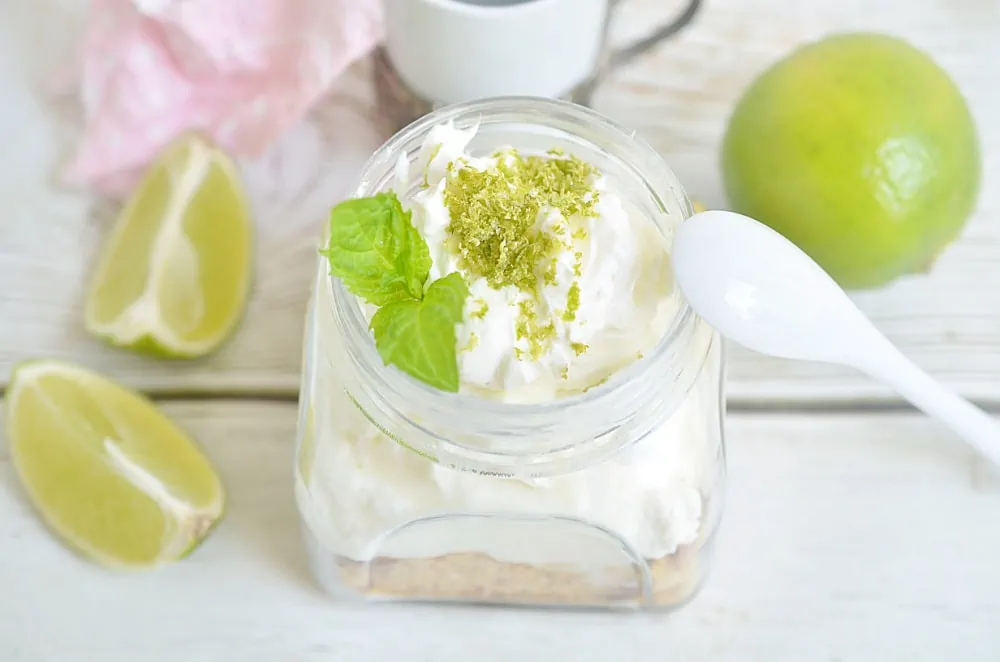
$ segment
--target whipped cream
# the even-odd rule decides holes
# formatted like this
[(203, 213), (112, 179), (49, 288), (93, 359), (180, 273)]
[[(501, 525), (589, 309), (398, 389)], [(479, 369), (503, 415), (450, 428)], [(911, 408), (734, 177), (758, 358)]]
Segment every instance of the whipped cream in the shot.
[[(463, 321), (456, 329), (461, 386), (506, 401), (543, 402), (595, 385), (655, 345), (677, 313), (678, 298), (674, 296), (665, 241), (654, 225), (634, 210), (628, 209), (603, 176), (593, 179), (596, 214), (565, 219), (558, 209), (543, 209), (537, 222), (543, 232), (552, 232), (559, 226), (579, 230), (555, 256), (554, 276), (549, 283), (540, 278), (538, 292), (526, 292), (512, 284), (496, 289), (482, 276), (465, 269), (449, 238), (450, 213), (445, 198), (446, 168), (486, 170), (497, 164), (498, 156), (477, 158), (465, 152), (477, 129), (458, 129), (447, 123), (432, 128), (416, 159), (413, 176), (406, 154), (401, 155), (396, 168), (396, 189), (402, 197), (417, 182), (417, 190), (403, 201), (412, 213), (412, 221), (427, 242), (433, 262), (428, 282), (458, 270), (470, 288)], [(553, 324), (554, 336), (545, 342), (540, 354), (531, 352), (530, 339), (518, 335), (518, 326), (526, 304), (532, 306), (542, 321)], [(563, 313), (569, 308), (570, 290), (577, 289), (574, 313), (569, 320)]]
[[(378, 556), (421, 558), (477, 550), (509, 562), (556, 563), (580, 556), (578, 547), (593, 547), (594, 555), (621, 560), (621, 540), (646, 559), (662, 558), (699, 539), (704, 495), (716, 473), (712, 428), (717, 391), (694, 388), (667, 421), (638, 444), (608, 461), (564, 475), (527, 481), (460, 471), (437, 464), (392, 440), (375, 427), (345, 391), (341, 376), (351, 371), (344, 352), (331, 350), (342, 342), (336, 325), (326, 264), (321, 261), (313, 299), (306, 361), (313, 364), (306, 400), (296, 489), (301, 513), (321, 545), (344, 557), (361, 561)], [(475, 158), (465, 152), (476, 131), (441, 125), (432, 129), (412, 168), (404, 156), (397, 165), (395, 188), (428, 245), (433, 261), (429, 281), (459, 270), (471, 289), (465, 316), (457, 331), (460, 373), (463, 390), (509, 401), (548, 401), (595, 384), (656, 344), (676, 314), (680, 303), (672, 286), (667, 245), (653, 223), (624, 202), (601, 176), (592, 181), (597, 197), (595, 216), (569, 220), (586, 228), (567, 255), (583, 254), (578, 263), (557, 255), (557, 277), (539, 291), (536, 302), (540, 311), (564, 311), (572, 282), (579, 287), (579, 306), (572, 321), (554, 313), (555, 334), (540, 354), (531, 355), (516, 330), (524, 293), (515, 287), (492, 288), (486, 279), (465, 271), (448, 242), (449, 213), (443, 190), (447, 164), (462, 161), (470, 168), (489, 168), (497, 158)], [(618, 536), (610, 545), (590, 544), (579, 537), (554, 535), (548, 544), (528, 544), (499, 523), (473, 527), (441, 523), (406, 526), (423, 518), (459, 513), (556, 515), (598, 525)], [(538, 219), (541, 224), (567, 222), (549, 209)], [(587, 350), (578, 354), (573, 343), (587, 344)], [(699, 333), (712, 336), (706, 326)]]

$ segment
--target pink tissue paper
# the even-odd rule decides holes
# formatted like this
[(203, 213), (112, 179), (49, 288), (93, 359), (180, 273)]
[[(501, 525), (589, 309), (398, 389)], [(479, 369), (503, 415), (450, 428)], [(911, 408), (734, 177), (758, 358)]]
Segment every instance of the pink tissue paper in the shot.
[(72, 82), (79, 95), (84, 115), (84, 130), (76, 152), (63, 175), (69, 182), (93, 186), (106, 194), (120, 195), (133, 185), (140, 171), (172, 140), (187, 131), (199, 131), (234, 156), (255, 157), (305, 115), (353, 61), (369, 52), (381, 37), (381, 0), (91, 0), (86, 27)]

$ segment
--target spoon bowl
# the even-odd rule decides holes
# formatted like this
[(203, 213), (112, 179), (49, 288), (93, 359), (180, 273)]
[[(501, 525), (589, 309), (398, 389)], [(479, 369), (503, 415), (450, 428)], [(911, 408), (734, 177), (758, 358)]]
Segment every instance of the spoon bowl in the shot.
[(732, 341), (761, 353), (788, 359), (809, 360), (860, 366), (867, 353), (858, 341), (859, 333), (869, 340), (872, 324), (824, 270), (791, 242), (771, 228), (748, 217), (730, 212), (713, 210), (700, 213), (683, 223), (676, 234), (672, 259), (678, 285), (695, 310), (714, 327)]
[(945, 388), (911, 362), (876, 328), (826, 272), (794, 244), (775, 231), (749, 217), (730, 212), (713, 210), (696, 214), (680, 225), (675, 237), (672, 257), (676, 281), (693, 309), (725, 338), (755, 351), (782, 358), (836, 363), (852, 366), (889, 385), (918, 408), (947, 425), (972, 446), (1000, 467), (1000, 430), (984, 411)]

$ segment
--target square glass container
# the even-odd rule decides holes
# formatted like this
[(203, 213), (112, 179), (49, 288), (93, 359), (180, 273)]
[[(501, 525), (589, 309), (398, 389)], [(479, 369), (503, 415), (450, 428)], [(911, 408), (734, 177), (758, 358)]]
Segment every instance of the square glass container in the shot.
[[(539, 404), (514, 404), (436, 390), (381, 362), (359, 303), (330, 272), (325, 258), (320, 256), (307, 320), (295, 470), (296, 494), (312, 566), (319, 583), (339, 599), (486, 603), (511, 605), (656, 610), (678, 607), (692, 598), (706, 577), (712, 540), (721, 515), (724, 483), (724, 362), (721, 338), (680, 299), (675, 317), (655, 348), (605, 381), (577, 394)], [(443, 108), (408, 126), (382, 146), (366, 165), (354, 196), (366, 196), (390, 189), (401, 154), (413, 159), (431, 127), (443, 122), (479, 128), (468, 150), (476, 156), (510, 144), (525, 153), (560, 148), (593, 163), (609, 177), (634, 213), (646, 215), (670, 245), (674, 230), (691, 212), (690, 202), (662, 158), (632, 133), (588, 109), (567, 102), (530, 98), (495, 98)]]

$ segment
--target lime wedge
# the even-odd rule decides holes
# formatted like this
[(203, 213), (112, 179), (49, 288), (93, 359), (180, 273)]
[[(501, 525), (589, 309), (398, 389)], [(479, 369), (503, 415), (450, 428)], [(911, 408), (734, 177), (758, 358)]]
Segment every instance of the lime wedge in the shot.
[(184, 557), (207, 535), (223, 512), (225, 492), (212, 466), (192, 441), (146, 398), (82, 367), (53, 360), (25, 362), (15, 369), (6, 398), (6, 425), (13, 464), (30, 498), (51, 530), (81, 554), (109, 568), (135, 569), (154, 567)]
[(185, 136), (163, 152), (122, 210), (98, 262), (85, 302), (85, 324), (89, 332), (115, 345), (172, 357), (197, 357), (214, 351), (238, 325), (248, 296), (252, 259), (252, 224), (246, 199), (234, 164), (223, 152), (194, 136)]

